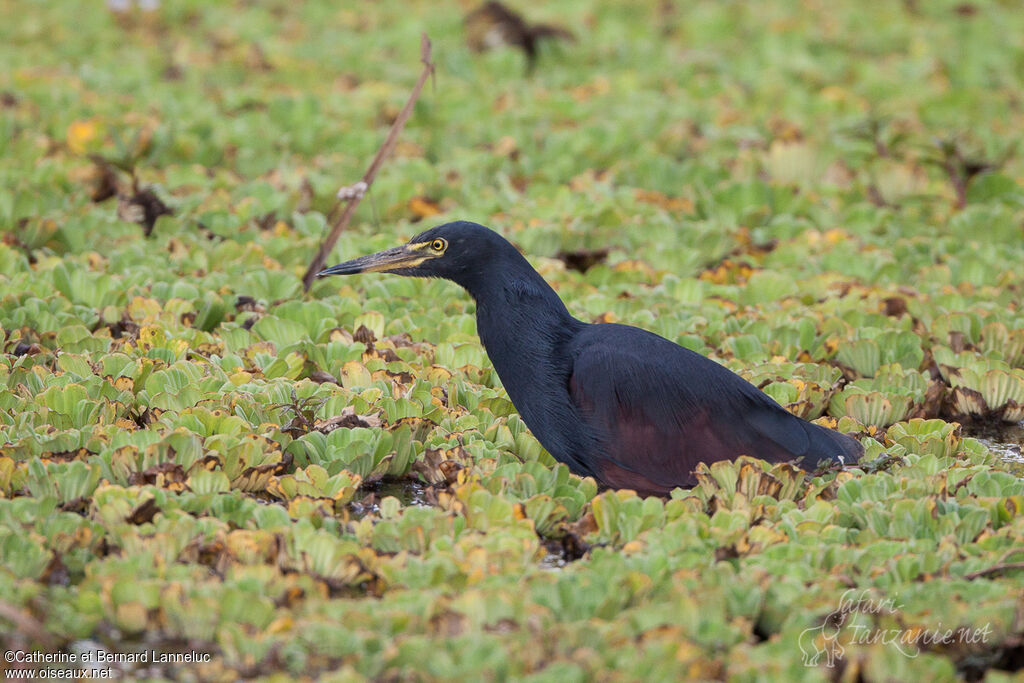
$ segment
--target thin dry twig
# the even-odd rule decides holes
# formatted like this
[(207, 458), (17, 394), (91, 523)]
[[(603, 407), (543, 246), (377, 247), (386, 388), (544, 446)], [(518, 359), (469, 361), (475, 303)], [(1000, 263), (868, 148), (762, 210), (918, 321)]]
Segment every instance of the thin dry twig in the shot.
[(53, 637), (35, 617), (11, 604), (0, 600), (0, 618), (11, 623), (18, 634), (31, 639), (48, 648), (52, 648), (55, 642)]
[(1024, 562), (1009, 563), (999, 564), (980, 570), (965, 574), (964, 578), (968, 580), (972, 580), (983, 577), (1004, 572), (1010, 570), (1024, 569)]
[(344, 210), (334, 223), (328, 236), (322, 243), (317, 253), (303, 277), (304, 289), (308, 291), (318, 272), (322, 270), (330, 253), (341, 234), (347, 226), (356, 208), (372, 184), (385, 159), (392, 151), (426, 82), (434, 72), (431, 51), (431, 43), (425, 32), (421, 38), (421, 60), (424, 67), (407, 101), (392, 126), (372, 162), (361, 181), (339, 193), (339, 200), (330, 213), (334, 216), (343, 203)]

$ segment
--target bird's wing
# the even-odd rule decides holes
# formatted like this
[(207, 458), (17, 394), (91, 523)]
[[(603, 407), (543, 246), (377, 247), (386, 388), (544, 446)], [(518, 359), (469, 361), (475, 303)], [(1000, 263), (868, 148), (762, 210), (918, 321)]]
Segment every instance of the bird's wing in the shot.
[(796, 418), (751, 384), (711, 360), (641, 329), (618, 325), (597, 325), (581, 337), (574, 350), (573, 371), (569, 381), (569, 393), (583, 421), (593, 430), (602, 452), (590, 454), (600, 478), (615, 486), (663, 494), (677, 486), (694, 484), (692, 473), (699, 462), (709, 463), (746, 454), (777, 463), (802, 458), (804, 466), (814, 466), (819, 459), (832, 458), (850, 448), (841, 435)]

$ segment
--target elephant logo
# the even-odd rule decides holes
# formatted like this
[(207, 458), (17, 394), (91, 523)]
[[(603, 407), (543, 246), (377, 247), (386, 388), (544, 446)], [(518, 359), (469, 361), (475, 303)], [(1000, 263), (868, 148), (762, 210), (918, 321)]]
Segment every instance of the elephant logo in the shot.
[(846, 618), (846, 613), (837, 611), (829, 614), (820, 626), (805, 629), (799, 636), (798, 644), (803, 656), (803, 664), (809, 667), (818, 665), (823, 654), (825, 657), (825, 666), (832, 669), (838, 660), (843, 658), (845, 651), (838, 639), (841, 630)]

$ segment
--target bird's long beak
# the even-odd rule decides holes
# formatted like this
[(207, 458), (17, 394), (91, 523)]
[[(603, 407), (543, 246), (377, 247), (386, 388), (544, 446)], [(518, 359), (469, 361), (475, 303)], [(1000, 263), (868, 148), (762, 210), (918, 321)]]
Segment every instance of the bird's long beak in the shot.
[(407, 244), (370, 255), (361, 257), (330, 267), (319, 272), (316, 277), (323, 277), (331, 275), (343, 275), (370, 272), (386, 272), (403, 268), (413, 268), (429, 258), (420, 250), (411, 248)]

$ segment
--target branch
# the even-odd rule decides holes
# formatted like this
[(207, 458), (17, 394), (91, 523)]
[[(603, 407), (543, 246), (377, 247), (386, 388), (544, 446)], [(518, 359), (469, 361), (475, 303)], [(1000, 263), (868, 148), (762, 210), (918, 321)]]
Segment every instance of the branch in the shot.
[(45, 628), (42, 623), (25, 611), (7, 602), (0, 601), (0, 617), (13, 625), (18, 635), (33, 639), (37, 643), (50, 650), (54, 649), (55, 639)]
[(393, 124), (380, 148), (360, 182), (339, 192), (339, 201), (332, 209), (330, 215), (334, 215), (343, 202), (345, 205), (344, 210), (333, 225), (330, 233), (322, 243), (317, 253), (303, 277), (304, 290), (308, 291), (318, 272), (322, 270), (331, 251), (350, 220), (362, 198), (369, 189), (385, 159), (391, 152), (413, 109), (427, 80), (434, 73), (434, 65), (431, 59), (431, 43), (425, 32), (421, 37), (421, 60), (424, 67), (406, 103)]
[(968, 573), (963, 576), (966, 580), (973, 580), (982, 577), (1004, 572), (1009, 570), (1024, 569), (1024, 562), (1017, 562), (1013, 563), (998, 564), (988, 568)]

